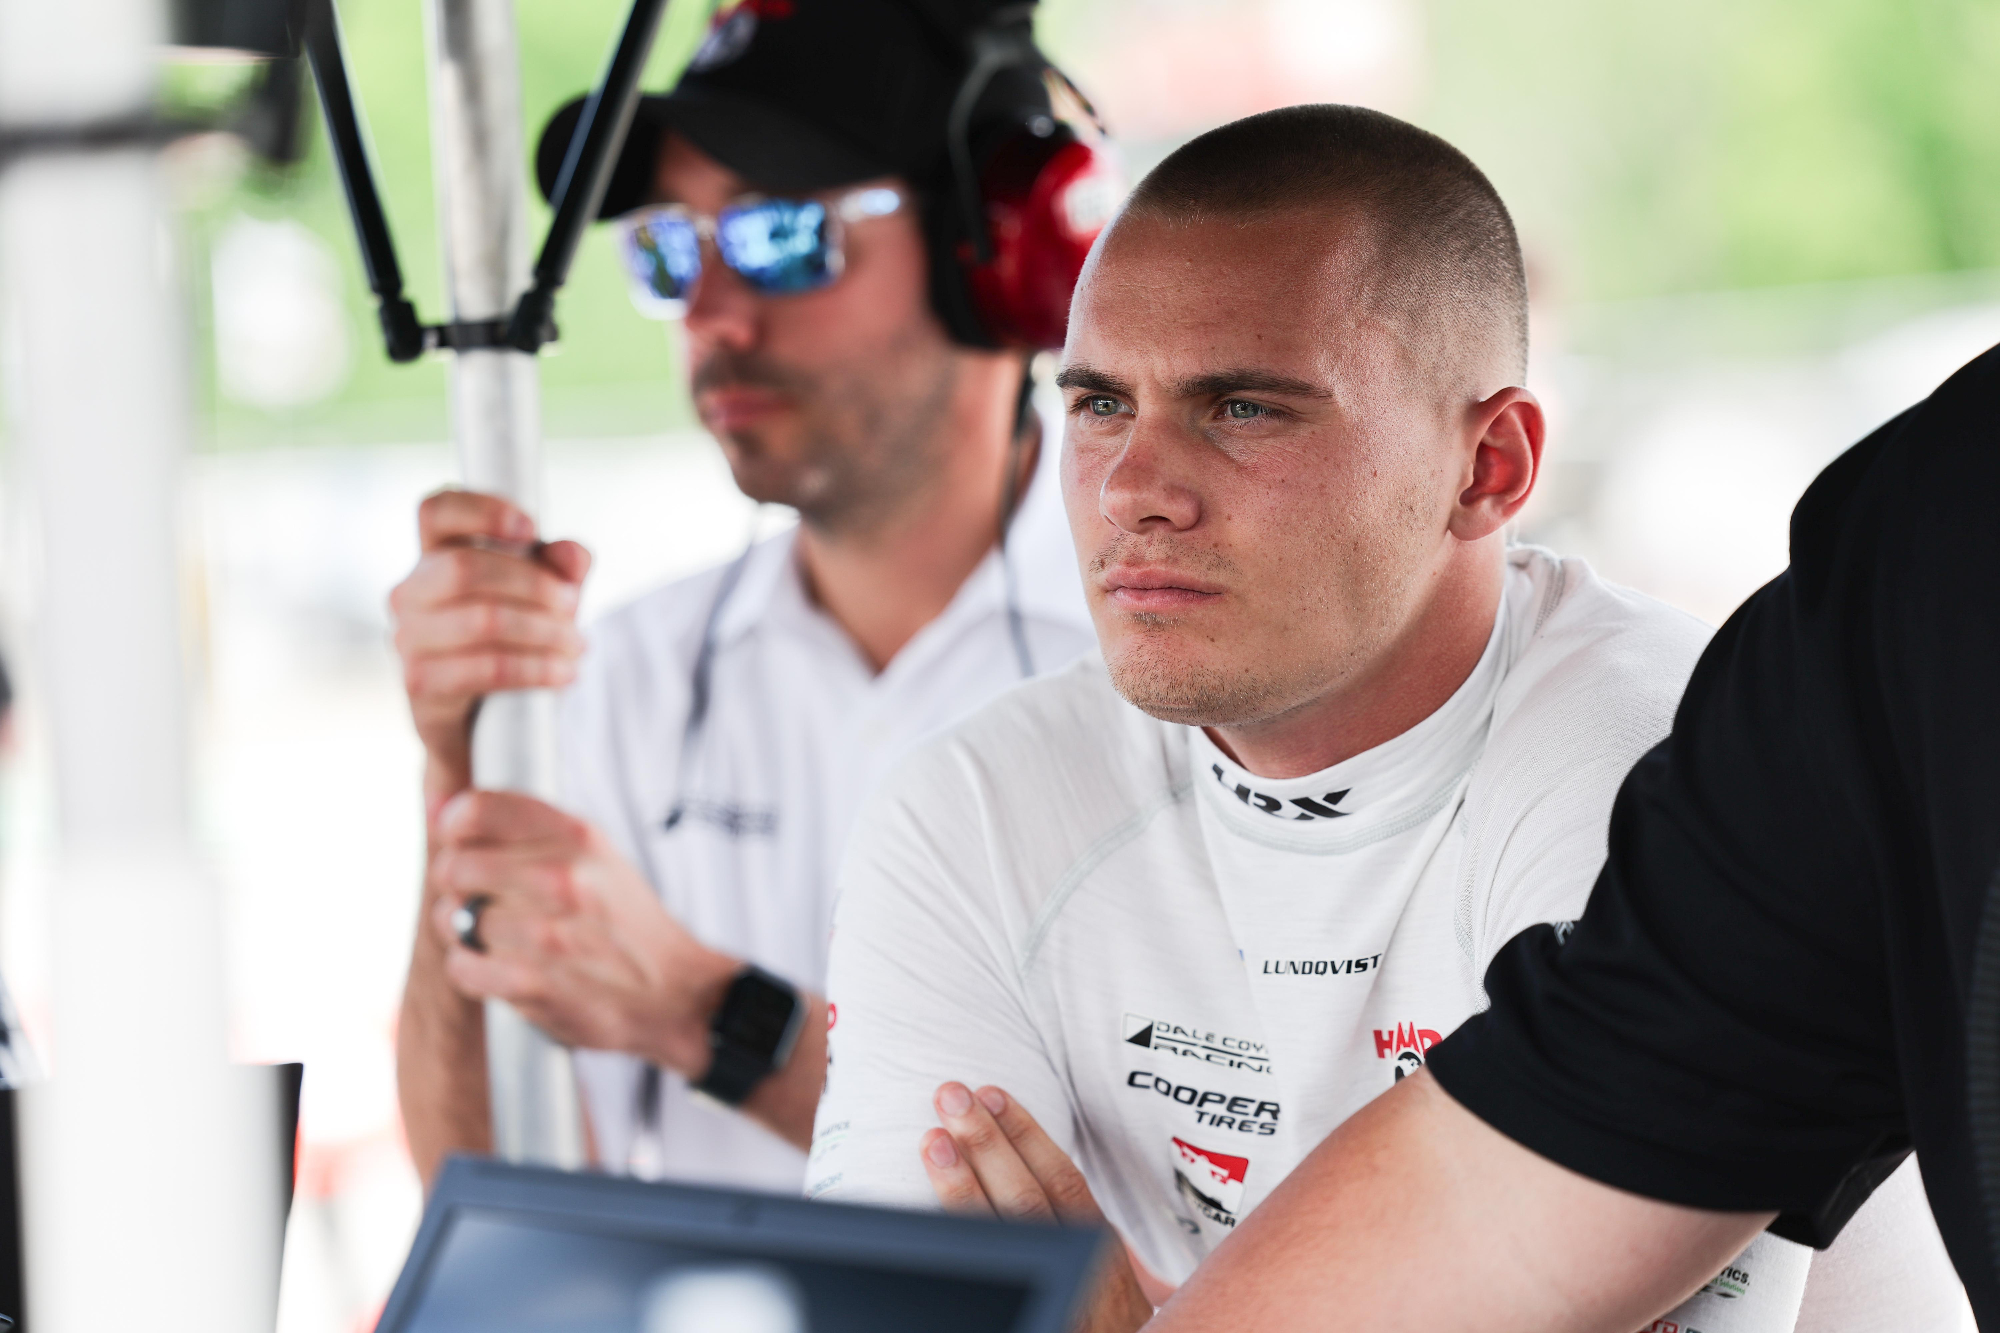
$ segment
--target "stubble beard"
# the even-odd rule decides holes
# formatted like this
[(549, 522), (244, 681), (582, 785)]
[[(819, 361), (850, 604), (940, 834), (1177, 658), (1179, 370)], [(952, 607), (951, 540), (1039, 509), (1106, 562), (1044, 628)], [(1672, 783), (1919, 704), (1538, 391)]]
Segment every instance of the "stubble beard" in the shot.
[(778, 365), (761, 356), (717, 353), (695, 375), (694, 391), (733, 383), (768, 388), (785, 394), (798, 408), (798, 435), (785, 447), (756, 427), (732, 432), (722, 440), (739, 489), (756, 501), (791, 506), (813, 529), (830, 538), (864, 535), (891, 521), (937, 482), (944, 466), (942, 448), (955, 432), (948, 416), (959, 369), (949, 349), (910, 335), (869, 358), (872, 366), (895, 367), (889, 375), (852, 365), (811, 373)]
[[(1282, 708), (1276, 682), (1254, 662), (1236, 664), (1201, 660), (1200, 646), (1209, 636), (1179, 615), (1108, 611), (1120, 620), (1118, 640), (1105, 644), (1105, 663), (1113, 687), (1131, 704), (1159, 720), (1192, 726), (1230, 726), (1264, 717)], [(1123, 533), (1093, 556), (1088, 572), (1093, 581), (1113, 565), (1171, 555), (1170, 566), (1233, 588), (1241, 586), (1237, 565), (1217, 551), (1177, 549)], [(1222, 644), (1219, 656), (1226, 658), (1230, 646)]]
[(1263, 720), (1285, 710), (1275, 683), (1251, 667), (1231, 668), (1193, 660), (1183, 649), (1184, 637), (1192, 632), (1168, 617), (1134, 616), (1120, 650), (1105, 657), (1112, 686), (1130, 703), (1157, 720), (1189, 726), (1229, 727)]

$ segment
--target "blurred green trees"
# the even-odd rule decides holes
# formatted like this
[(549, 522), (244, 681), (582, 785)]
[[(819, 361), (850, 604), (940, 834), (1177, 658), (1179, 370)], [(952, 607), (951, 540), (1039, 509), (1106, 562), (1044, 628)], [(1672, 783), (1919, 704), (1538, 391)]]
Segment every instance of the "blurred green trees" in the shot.
[(1424, 121), (1484, 164), (1514, 208), (1543, 265), (1574, 299), (1602, 299), (1995, 267), (2000, 261), (2000, 0), (1682, 0), (1672, 6), (1575, 0), (1432, 0), (1427, 11), (1434, 62)]
[[(352, 312), (353, 369), (343, 389), (330, 401), (282, 413), (258, 411), (209, 392), (211, 439), (222, 445), (432, 440), (445, 438), (445, 365), (437, 358), (399, 367), (386, 361), (315, 102), (308, 101), (307, 160), (286, 172), (257, 169), (233, 187), (199, 201), (190, 218), (192, 295), (198, 312), (207, 315), (204, 263), (209, 240), (236, 214), (297, 220), (326, 242), (340, 262)], [(558, 305), (562, 342), (543, 361), (544, 410), (550, 434), (624, 434), (690, 423), (670, 330), (633, 310), (605, 228), (589, 233)], [(340, 11), (352, 79), (364, 111), (378, 176), (410, 293), (427, 321), (445, 318), (431, 179), (423, 6), (415, 0), (341, 0)], [(593, 83), (628, 8), (623, 0), (517, 0), (528, 147), (552, 110)], [(699, 38), (709, 12), (705, 0), (677, 0), (670, 7), (645, 83), (650, 89), (666, 85)], [(535, 194), (531, 227), (537, 244), (549, 213)]]
[[(1416, 119), (1455, 141), (1488, 169), (1519, 217), (1539, 279), (1573, 302), (2000, 267), (2000, 0), (1683, 0), (1673, 5), (1567, 0), (1401, 0), (1423, 6), (1431, 72)], [(390, 366), (383, 357), (314, 108), (311, 155), (295, 172), (257, 174), (196, 204), (190, 257), (199, 308), (207, 241), (236, 213), (297, 219), (328, 243), (343, 265), (352, 316), (355, 368), (333, 400), (285, 413), (260, 412), (210, 395), (212, 438), (222, 443), (443, 438), (443, 365)], [(669, 330), (631, 310), (604, 231), (587, 240), (558, 311), (564, 340), (544, 368), (546, 418), (551, 434), (637, 433), (689, 422)], [(342, 18), (388, 204), (413, 294), (427, 318), (443, 317), (433, 223), (421, 5), (417, 0), (343, 0)], [(592, 81), (623, 14), (623, 0), (517, 0), (530, 135), (554, 107)], [(1046, 0), (1044, 29), (1054, 50), (1087, 84), (1094, 62), (1119, 60), (1118, 44), (1085, 20), (1100, 0)], [(714, 0), (674, 0), (647, 85), (662, 88), (697, 40)], [(1249, 64), (1217, 59), (1214, 77), (1256, 78)], [(1262, 4), (1262, 0), (1146, 0), (1164, 6)]]

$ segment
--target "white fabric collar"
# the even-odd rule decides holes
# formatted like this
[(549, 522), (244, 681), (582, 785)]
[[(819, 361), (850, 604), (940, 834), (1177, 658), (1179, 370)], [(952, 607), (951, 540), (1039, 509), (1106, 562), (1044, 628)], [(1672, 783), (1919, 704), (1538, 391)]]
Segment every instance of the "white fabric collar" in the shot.
[[(813, 621), (832, 621), (808, 594), (797, 551), (797, 530), (795, 526), (757, 542), (748, 552), (743, 569), (721, 610), (716, 633), (718, 647), (728, 646), (755, 628), (768, 625), (789, 628)], [(996, 548), (982, 559), (932, 624), (942, 624), (1005, 609), (1005, 585), (1000, 553)]]
[(1443, 705), (1412, 728), (1371, 749), (1314, 774), (1292, 779), (1263, 778), (1250, 773), (1224, 754), (1202, 728), (1188, 727), (1193, 782), (1203, 799), (1232, 832), (1302, 850), (1346, 851), (1400, 832), (1436, 813), (1483, 750), (1496, 694), (1506, 675), (1510, 590), (1504, 591), (1485, 650), (1469, 676)]

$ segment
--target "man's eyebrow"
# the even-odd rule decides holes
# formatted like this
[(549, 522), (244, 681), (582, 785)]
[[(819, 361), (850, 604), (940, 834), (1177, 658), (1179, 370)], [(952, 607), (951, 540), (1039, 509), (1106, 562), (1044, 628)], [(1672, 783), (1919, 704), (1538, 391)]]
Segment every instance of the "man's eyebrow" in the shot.
[(1196, 399), (1225, 397), (1237, 393), (1266, 393), (1284, 396), (1326, 400), (1335, 397), (1330, 390), (1307, 381), (1267, 371), (1252, 369), (1231, 369), (1189, 377), (1176, 382), (1171, 388), (1175, 397)]
[[(1170, 388), (1175, 398), (1212, 399), (1236, 393), (1263, 393), (1328, 401), (1335, 396), (1331, 391), (1308, 381), (1268, 371), (1244, 368), (1210, 372), (1176, 381)], [(1129, 381), (1087, 364), (1077, 364), (1064, 368), (1055, 378), (1055, 384), (1062, 389), (1078, 389), (1131, 398), (1136, 396), (1136, 387)]]
[(1131, 398), (1136, 396), (1136, 387), (1130, 382), (1086, 364), (1076, 364), (1064, 368), (1054, 377), (1056, 386), (1063, 389), (1080, 389)]

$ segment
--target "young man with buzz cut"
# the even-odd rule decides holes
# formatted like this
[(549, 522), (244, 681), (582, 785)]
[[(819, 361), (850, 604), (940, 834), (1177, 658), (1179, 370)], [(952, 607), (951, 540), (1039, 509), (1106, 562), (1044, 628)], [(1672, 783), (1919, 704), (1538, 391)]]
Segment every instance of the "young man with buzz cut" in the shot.
[[(1526, 389), (1526, 293), (1518, 242), (1503, 203), (1474, 165), (1438, 138), (1371, 110), (1313, 105), (1259, 115), (1198, 137), (1154, 169), (1098, 244), (1076, 295), (1060, 377), (1068, 412), (1061, 481), (1102, 654), (1009, 694), (908, 759), (865, 813), (845, 863), (829, 977), (830, 1063), (808, 1180), (814, 1196), (1112, 1223), (1130, 1252), (1097, 1292), (1092, 1329), (1135, 1327), (1341, 1122), (1424, 1065), (1427, 1051), (1486, 1003), (1480, 982), (1490, 958), (1523, 927), (1577, 918), (1605, 855), (1605, 820), (1620, 779), (1662, 735), (1708, 632), (1689, 617), (1599, 579), (1583, 562), (1507, 542), (1541, 461), (1544, 415)], [(1907, 1168), (1847, 1247), (1826, 1256), (1762, 1236), (1700, 1292), (1663, 1293), (1660, 1330), (1953, 1329), (1962, 1299)]]

